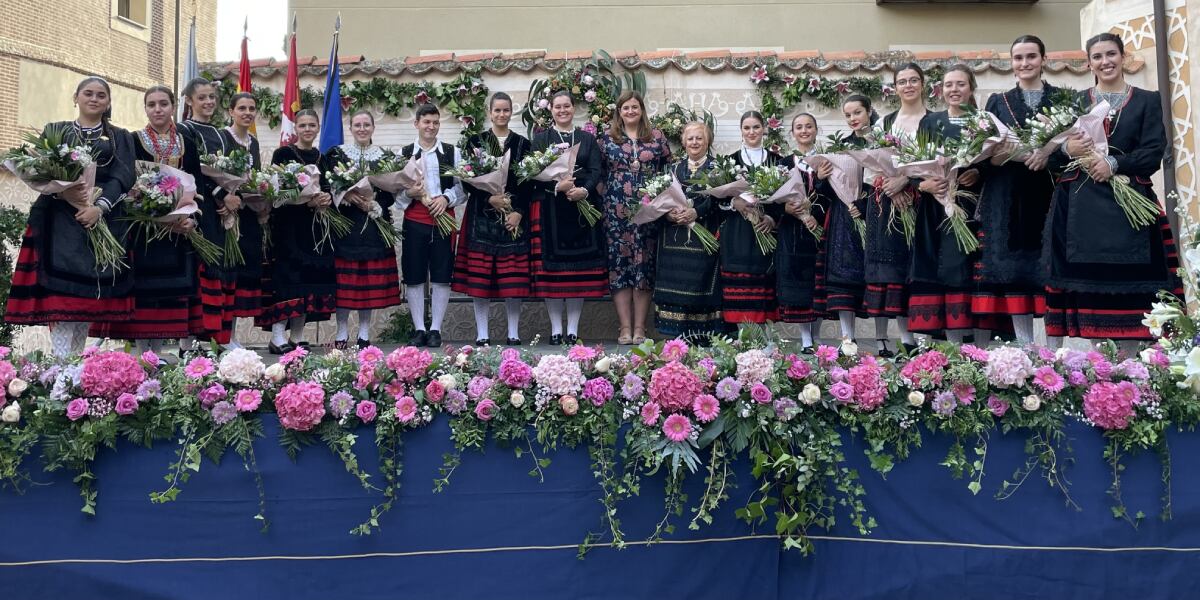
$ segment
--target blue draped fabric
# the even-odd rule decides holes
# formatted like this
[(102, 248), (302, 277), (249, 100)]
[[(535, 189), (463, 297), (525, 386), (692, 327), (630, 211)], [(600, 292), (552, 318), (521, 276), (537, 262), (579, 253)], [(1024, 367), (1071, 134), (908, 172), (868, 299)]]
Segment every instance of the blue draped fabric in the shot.
[[(1075, 463), (1067, 467), (1071, 495), (1082, 511), (1064, 506), (1064, 496), (1033, 473), (1013, 498), (998, 502), (991, 495), (1025, 458), (1023, 437), (998, 435), (991, 438), (983, 491), (976, 497), (938, 465), (951, 441), (926, 435), (925, 444), (884, 478), (870, 469), (858, 443), (848, 439), (847, 456), (863, 477), (869, 511), (880, 523), (869, 538), (860, 538), (843, 519), (834, 532), (818, 532), (813, 556), (782, 550), (771, 529), (755, 531), (732, 515), (756, 489), (744, 460), (736, 464), (736, 485), (712, 526), (689, 532), (689, 514), (674, 518), (675, 532), (652, 547), (596, 548), (579, 561), (576, 547), (588, 532), (604, 532), (598, 493), (585, 448), (553, 452), (542, 484), (529, 476), (531, 458), (497, 446), (466, 455), (443, 493), (432, 491), (444, 453), (453, 450), (445, 420), (405, 436), (401, 497), (371, 537), (349, 535), (381, 495), (365, 491), (324, 447), (307, 448), (293, 465), (276, 443), (277, 423), (267, 418), (268, 436), (254, 446), (267, 498), (268, 531), (260, 534), (255, 478), (231, 452), (219, 467), (206, 462), (173, 503), (152, 506), (148, 493), (160, 489), (175, 448), (167, 444), (149, 451), (124, 445), (97, 460), (98, 516), (80, 514), (80, 500), (68, 474), (34, 474), (39, 484), (23, 495), (0, 491), (0, 578), (4, 598), (502, 598), (839, 598), (1159, 598), (1187, 596), (1200, 582), (1200, 477), (1189, 461), (1200, 449), (1200, 435), (1176, 434), (1171, 437), (1173, 521), (1159, 522), (1160, 464), (1154, 454), (1127, 458), (1122, 488), (1129, 509), (1148, 513), (1137, 530), (1112, 516), (1107, 490), (1112, 471), (1102, 458), (1103, 438), (1085, 427), (1070, 429)], [(643, 540), (663, 516), (661, 475), (643, 480), (642, 495), (622, 503), (620, 517), (628, 541)], [(357, 447), (360, 463), (381, 486), (372, 430), (363, 429)], [(702, 496), (703, 474), (698, 472), (686, 485), (690, 507)]]

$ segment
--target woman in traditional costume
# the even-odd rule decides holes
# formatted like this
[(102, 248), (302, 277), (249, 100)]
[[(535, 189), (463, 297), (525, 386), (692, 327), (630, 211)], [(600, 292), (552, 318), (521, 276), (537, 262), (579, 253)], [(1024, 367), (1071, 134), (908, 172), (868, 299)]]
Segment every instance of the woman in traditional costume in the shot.
[[(821, 241), (813, 234), (820, 226), (817, 218), (828, 210), (828, 185), (826, 180), (818, 177), (818, 169), (809, 166), (802, 159), (817, 152), (818, 127), (815, 117), (808, 113), (801, 113), (792, 118), (790, 129), (795, 145), (793, 154), (784, 158), (784, 164), (800, 169), (805, 179), (805, 187), (808, 197), (806, 201), (792, 201), (785, 205), (778, 232), (778, 246), (776, 251), (777, 271), (777, 295), (779, 307), (779, 321), (787, 323), (797, 323), (800, 331), (802, 352), (814, 353), (814, 326), (824, 315), (815, 309), (816, 263)], [(824, 172), (828, 178), (830, 168), (826, 166)]]
[[(739, 196), (721, 201), (719, 208), (724, 211), (736, 211), (738, 215), (726, 214), (720, 229), (721, 284), (722, 288), (722, 311), (725, 322), (733, 327), (743, 323), (764, 323), (777, 320), (775, 252), (764, 253), (757, 242), (755, 232), (769, 233), (774, 231), (782, 211), (778, 206), (752, 206)], [(764, 147), (765, 119), (759, 111), (747, 111), (739, 120), (742, 142), (740, 149), (727, 157), (746, 169), (775, 166), (782, 162), (782, 156)]]

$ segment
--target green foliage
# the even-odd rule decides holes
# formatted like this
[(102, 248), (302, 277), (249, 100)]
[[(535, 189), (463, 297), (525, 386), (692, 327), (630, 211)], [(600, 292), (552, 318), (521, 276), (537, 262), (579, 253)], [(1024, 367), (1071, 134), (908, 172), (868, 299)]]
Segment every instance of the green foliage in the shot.
[(19, 248), (28, 217), (26, 212), (11, 206), (0, 206), (0, 345), (10, 346), (19, 326), (8, 323), (3, 318), (6, 312), (15, 262), (14, 249)]

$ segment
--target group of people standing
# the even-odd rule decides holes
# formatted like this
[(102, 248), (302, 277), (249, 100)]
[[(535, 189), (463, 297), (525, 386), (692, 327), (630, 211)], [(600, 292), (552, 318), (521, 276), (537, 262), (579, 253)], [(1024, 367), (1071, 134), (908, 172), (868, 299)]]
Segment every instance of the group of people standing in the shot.
[[(175, 95), (161, 85), (145, 91), (146, 127), (130, 133), (109, 123), (111, 92), (103, 78), (87, 77), (76, 89), (77, 119), (50, 125), (66, 132), (68, 144), (88, 146), (97, 157), (99, 197), (80, 212), (46, 194), (33, 203), (5, 317), (10, 323), (51, 324), (54, 354), (79, 352), (88, 335), (129, 339), (154, 349), (165, 339), (199, 340), (234, 346), (234, 319), (249, 318), (272, 333), (270, 352), (282, 353), (304, 343), (305, 323), (336, 318), (335, 347), (369, 345), (372, 311), (408, 302), (413, 320), (415, 345), (438, 347), (451, 290), (473, 298), (478, 343), (488, 343), (490, 301), (504, 300), (508, 345), (521, 344), (518, 327), (522, 299), (544, 299), (554, 344), (576, 344), (584, 300), (611, 295), (619, 319), (616, 334), (619, 344), (642, 343), (653, 302), (658, 333), (701, 340), (747, 322), (798, 322), (804, 348), (814, 345), (813, 322), (836, 317), (844, 338), (854, 339), (856, 317), (873, 317), (881, 356), (895, 353), (887, 328), (894, 319), (906, 347), (918, 332), (958, 341), (1010, 328), (1020, 342), (1032, 341), (1034, 316), (1045, 316), (1047, 335), (1131, 340), (1149, 337), (1140, 319), (1159, 289), (1177, 289), (1175, 248), (1165, 217), (1155, 226), (1131, 230), (1105, 181), (1119, 173), (1152, 199), (1148, 178), (1159, 168), (1166, 141), (1157, 94), (1125, 84), (1121, 39), (1105, 34), (1087, 41), (1088, 61), (1097, 85), (1084, 92), (1090, 102), (1109, 101), (1109, 157), (1063, 172), (1070, 160), (1093, 153), (1092, 142), (1076, 136), (1050, 157), (1035, 153), (1022, 162), (991, 159), (959, 173), (955, 186), (977, 194), (961, 201), (981, 244), (967, 255), (943, 225), (944, 208), (934, 199), (953, 183), (940, 178), (886, 177), (867, 171), (856, 203), (838, 201), (830, 185), (831, 164), (809, 158), (820, 151), (816, 118), (806, 112), (790, 120), (794, 149), (786, 156), (763, 147), (767, 119), (753, 110), (740, 117), (742, 146), (729, 158), (747, 168), (782, 165), (800, 170), (812, 195), (812, 211), (798, 202), (760, 207), (741, 198), (715, 199), (691, 182), (713, 165), (711, 129), (699, 121), (683, 126), (683, 157), (674, 157), (663, 133), (651, 128), (642, 96), (629, 90), (618, 97), (613, 123), (595, 135), (574, 125), (575, 101), (568, 90), (550, 96), (553, 125), (527, 139), (509, 128), (514, 102), (503, 92), (489, 98), (490, 128), (457, 147), (439, 139), (439, 109), (425, 104), (415, 110), (416, 141), (399, 151), (407, 159), (423, 161), (425, 180), (397, 193), (350, 191), (334, 207), (328, 179), (306, 205), (255, 208), (205, 175), (198, 157), (242, 148), (260, 168), (259, 146), (250, 129), (258, 113), (253, 95), (240, 93), (231, 98), (232, 125), (221, 129), (210, 123), (217, 106), (216, 86), (205, 79), (192, 80), (182, 92), (191, 116), (176, 124)], [(194, 176), (200, 212), (169, 225), (175, 234), (196, 230), (220, 246), (231, 214), (237, 218), (244, 264), (234, 267), (201, 262), (181, 236), (126, 241), (131, 269), (97, 272), (84, 230), (104, 218), (121, 235), (121, 200), (133, 185), (135, 160), (168, 164)], [(869, 97), (852, 95), (842, 102), (851, 145), (864, 145), (874, 129), (905, 136), (957, 137), (975, 94), (975, 77), (965, 65), (948, 68), (941, 84), (946, 110), (930, 111), (925, 104), (925, 73), (914, 63), (894, 71), (900, 108), (879, 121)], [(295, 116), (297, 140), (274, 151), (271, 163), (316, 165), (323, 174), (349, 164), (372, 170), (392, 153), (373, 143), (374, 119), (365, 109), (349, 117), (350, 142), (321, 153), (314, 145), (321, 125), (315, 112), (306, 109)], [(520, 182), (510, 170), (503, 195), (484, 192), (445, 173), (471, 152), (507, 153), (513, 166), (532, 151), (579, 145), (574, 173), (561, 180)], [(1008, 126), (1022, 127), (1045, 107), (1057, 89), (1042, 80), (1045, 46), (1035, 36), (1022, 36), (1011, 46), (1016, 88), (990, 97), (985, 108)], [(630, 218), (643, 183), (664, 172), (683, 182), (692, 207), (674, 209), (658, 222), (635, 226)], [(349, 235), (319, 244), (317, 221), (332, 209), (352, 221)], [(402, 220), (401, 269), (387, 238), (369, 222), (379, 210), (388, 223), (394, 210)], [(708, 254), (689, 228), (693, 222), (719, 234), (720, 251)], [(916, 225), (910, 240), (891, 218), (894, 208), (913, 210)], [(777, 250), (764, 254), (755, 241), (755, 230), (777, 234)], [(591, 226), (578, 209), (586, 201), (605, 214)], [(458, 232), (448, 233), (437, 225), (445, 213), (461, 218)], [(350, 337), (349, 320), (357, 312), (358, 335)]]

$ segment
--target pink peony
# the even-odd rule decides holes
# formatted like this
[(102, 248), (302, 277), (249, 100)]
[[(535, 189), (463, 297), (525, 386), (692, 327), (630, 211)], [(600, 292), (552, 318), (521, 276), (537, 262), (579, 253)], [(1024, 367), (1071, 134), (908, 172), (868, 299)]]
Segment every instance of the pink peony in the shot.
[(699, 377), (684, 365), (676, 361), (671, 361), (666, 365), (652, 372), (649, 387), (649, 393), (652, 400), (660, 405), (669, 412), (684, 410), (690, 407), (695, 398), (701, 393), (703, 388)]
[(226, 398), (228, 394), (224, 386), (219, 383), (214, 383), (199, 392), (198, 397), (202, 407), (206, 409), (210, 409), (217, 402)]
[(261, 404), (262, 398), (262, 391), (244, 389), (238, 391), (235, 397), (234, 405), (239, 412), (252, 412), (258, 409)]
[(647, 426), (655, 426), (657, 423), (661, 413), (661, 407), (657, 404), (653, 402), (648, 402), (643, 405), (640, 411), (640, 414), (643, 424)]
[(767, 404), (771, 402), (773, 396), (771, 391), (765, 384), (757, 383), (750, 387), (750, 397), (756, 402), (760, 404)]
[(403, 423), (409, 423), (414, 419), (417, 413), (417, 404), (415, 400), (412, 396), (401, 396), (395, 403), (395, 411), (397, 419)]
[(425, 387), (426, 400), (431, 403), (436, 404), (441, 402), (445, 395), (445, 388), (440, 382), (435, 379), (428, 382), (428, 383)]
[(489, 421), (494, 418), (497, 407), (493, 400), (486, 398), (477, 404), (474, 410), (476, 417), (482, 421)]
[(142, 367), (134, 357), (124, 352), (99, 352), (84, 360), (80, 376), (80, 385), (88, 395), (113, 399), (123, 393), (134, 393), (145, 378), (145, 373)]
[(115, 406), (115, 411), (117, 414), (125, 416), (134, 414), (138, 410), (139, 406), (137, 398), (134, 394), (128, 393), (123, 393), (117, 398)]
[(89, 407), (88, 401), (82, 398), (75, 398), (66, 406), (66, 415), (69, 420), (76, 421), (87, 414)]
[(405, 346), (395, 350), (386, 357), (385, 362), (386, 366), (395, 372), (397, 379), (409, 383), (413, 382), (419, 377), (424, 374), (427, 368), (432, 364), (433, 358), (429, 352), (410, 346)]
[(681, 339), (676, 338), (665, 342), (661, 354), (662, 359), (668, 361), (682, 360), (686, 355), (689, 350), (688, 344)]
[(786, 374), (790, 379), (799, 380), (807, 378), (812, 372), (812, 367), (805, 361), (794, 356), (790, 356), (789, 365)]
[(278, 393), (275, 399), (275, 404), (281, 425), (285, 428), (300, 431), (308, 431), (318, 425), (325, 414), (325, 394), (323, 388), (317, 383), (305, 381), (286, 384)]
[(212, 374), (215, 370), (215, 365), (213, 361), (206, 357), (195, 357), (185, 367), (185, 373), (188, 377), (197, 379)]
[(1085, 374), (1081, 371), (1071, 371), (1068, 376), (1068, 382), (1073, 386), (1078, 387), (1082, 387), (1088, 384), (1088, 380)]
[(674, 414), (667, 417), (663, 425), (663, 432), (670, 441), (675, 442), (682, 442), (686, 440), (691, 433), (692, 426), (690, 420), (686, 417), (680, 414)]
[(582, 397), (590, 401), (597, 407), (602, 406), (613, 397), (615, 390), (611, 382), (604, 378), (600, 377), (596, 377), (587, 381), (583, 388)]
[(531, 367), (517, 358), (505, 358), (501, 363), (498, 372), (498, 378), (505, 385), (511, 388), (516, 388), (523, 389), (528, 387), (533, 377), (533, 372)]
[(1100, 382), (1095, 384), (1085, 392), (1083, 402), (1084, 413), (1088, 420), (1097, 426), (1107, 430), (1119, 430), (1126, 429), (1134, 415), (1134, 402), (1128, 394), (1119, 393), (1118, 385), (1111, 382)]
[(710, 422), (717, 418), (720, 412), (719, 401), (713, 396), (709, 394), (701, 394), (693, 403), (692, 410), (699, 422), (706, 423)]
[(374, 401), (364, 400), (357, 405), (355, 413), (362, 423), (370, 423), (377, 417), (377, 406)]

